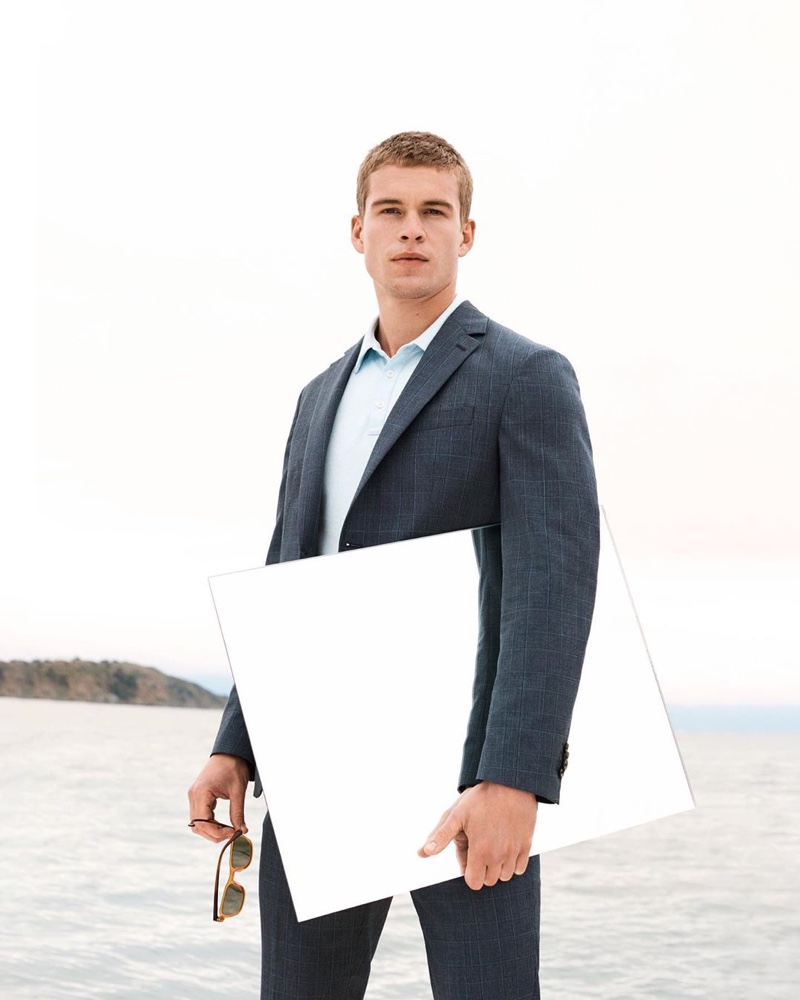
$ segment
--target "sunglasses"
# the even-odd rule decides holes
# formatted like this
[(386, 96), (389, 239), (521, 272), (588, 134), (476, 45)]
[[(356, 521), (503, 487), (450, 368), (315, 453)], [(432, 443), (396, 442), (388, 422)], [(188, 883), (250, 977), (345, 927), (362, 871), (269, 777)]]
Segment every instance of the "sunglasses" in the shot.
[[(239, 914), (245, 902), (245, 889), (234, 880), (235, 874), (245, 869), (250, 865), (253, 855), (253, 843), (241, 830), (235, 830), (232, 837), (224, 844), (217, 863), (213, 903), (213, 920), (219, 922)], [(228, 878), (220, 894), (220, 876), (223, 858), (230, 847)], [(212, 822), (221, 827), (226, 825), (213, 820), (192, 820), (189, 825), (193, 826), (196, 822)]]

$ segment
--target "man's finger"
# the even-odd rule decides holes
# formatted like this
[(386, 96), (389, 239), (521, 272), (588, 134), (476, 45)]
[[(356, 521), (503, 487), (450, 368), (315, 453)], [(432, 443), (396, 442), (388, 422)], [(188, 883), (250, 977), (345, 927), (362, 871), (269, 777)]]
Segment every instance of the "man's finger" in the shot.
[(500, 878), (502, 873), (502, 866), (499, 864), (495, 864), (486, 867), (483, 881), (483, 885), (488, 886), (494, 886)]
[[(207, 789), (199, 790), (192, 786), (188, 792), (190, 821), (199, 820), (214, 821), (214, 812), (217, 801), (216, 797)], [(198, 822), (192, 825), (192, 832), (210, 840), (217, 840), (216, 833), (218, 828), (215, 822)]]
[(440, 826), (432, 833), (424, 846), (418, 850), (419, 857), (428, 857), (438, 854), (447, 847), (449, 843), (455, 839), (462, 829), (461, 825), (448, 819), (448, 822)]
[(226, 840), (229, 840), (233, 832), (231, 827), (216, 820), (210, 821), (205, 821), (200, 818), (196, 818), (190, 824), (194, 833), (198, 833), (202, 837), (215, 843), (220, 843)]
[(464, 875), (465, 881), (469, 888), (478, 891), (484, 886), (487, 875), (487, 868), (485, 863), (480, 862), (474, 857), (470, 857)]
[(463, 831), (456, 836), (454, 841), (456, 850), (456, 854), (462, 876), (465, 874), (468, 860), (468, 850), (469, 846), (466, 834)]
[(499, 877), (500, 881), (506, 882), (510, 881), (513, 877), (515, 873), (515, 867), (508, 864), (504, 863)]
[(529, 860), (529, 854), (527, 851), (518, 856), (514, 870), (515, 875), (522, 875), (526, 871)]
[(212, 842), (217, 843), (229, 838), (232, 832), (231, 828), (225, 824), (213, 818), (207, 819), (205, 816), (193, 814), (191, 819), (189, 825), (194, 833)]
[(240, 830), (246, 834), (248, 829), (245, 823), (244, 810), (244, 789), (231, 791), (230, 806), (230, 820), (233, 827)]

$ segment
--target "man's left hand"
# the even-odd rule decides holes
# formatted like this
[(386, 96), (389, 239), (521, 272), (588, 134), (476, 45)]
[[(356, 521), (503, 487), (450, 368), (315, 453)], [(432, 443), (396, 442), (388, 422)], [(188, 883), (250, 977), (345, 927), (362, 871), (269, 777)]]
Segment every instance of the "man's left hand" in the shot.
[(446, 811), (425, 845), (417, 852), (422, 858), (439, 854), (451, 841), (455, 842), (458, 860), (467, 885), (474, 890), (493, 885), (498, 881), (508, 881), (516, 874), (522, 874), (527, 867), (536, 819), (538, 803), (533, 793), (491, 782), (482, 782), (464, 791), (450, 809)]

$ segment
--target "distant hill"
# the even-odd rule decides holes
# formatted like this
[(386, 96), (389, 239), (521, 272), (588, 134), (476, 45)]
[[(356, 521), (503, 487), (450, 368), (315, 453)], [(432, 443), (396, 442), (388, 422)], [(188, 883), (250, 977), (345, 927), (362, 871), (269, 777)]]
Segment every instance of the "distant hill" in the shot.
[(96, 662), (74, 659), (70, 661), (0, 661), (0, 697), (35, 698), (76, 701), (202, 708), (220, 708), (225, 705), (227, 698), (212, 693), (195, 683), (167, 675), (154, 668), (116, 661), (104, 661)]

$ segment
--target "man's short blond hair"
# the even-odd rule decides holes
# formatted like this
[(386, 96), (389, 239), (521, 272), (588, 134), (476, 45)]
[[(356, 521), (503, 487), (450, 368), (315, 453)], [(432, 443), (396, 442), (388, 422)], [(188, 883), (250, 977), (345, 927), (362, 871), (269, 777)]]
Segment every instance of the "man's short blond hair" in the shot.
[(461, 222), (467, 221), (470, 213), (473, 187), (472, 177), (465, 161), (455, 148), (440, 137), (431, 133), (413, 131), (395, 134), (370, 150), (359, 168), (357, 180), (357, 204), (359, 216), (363, 217), (367, 199), (370, 175), (376, 170), (387, 165), (412, 166), (427, 166), (442, 170), (454, 171), (458, 182)]

